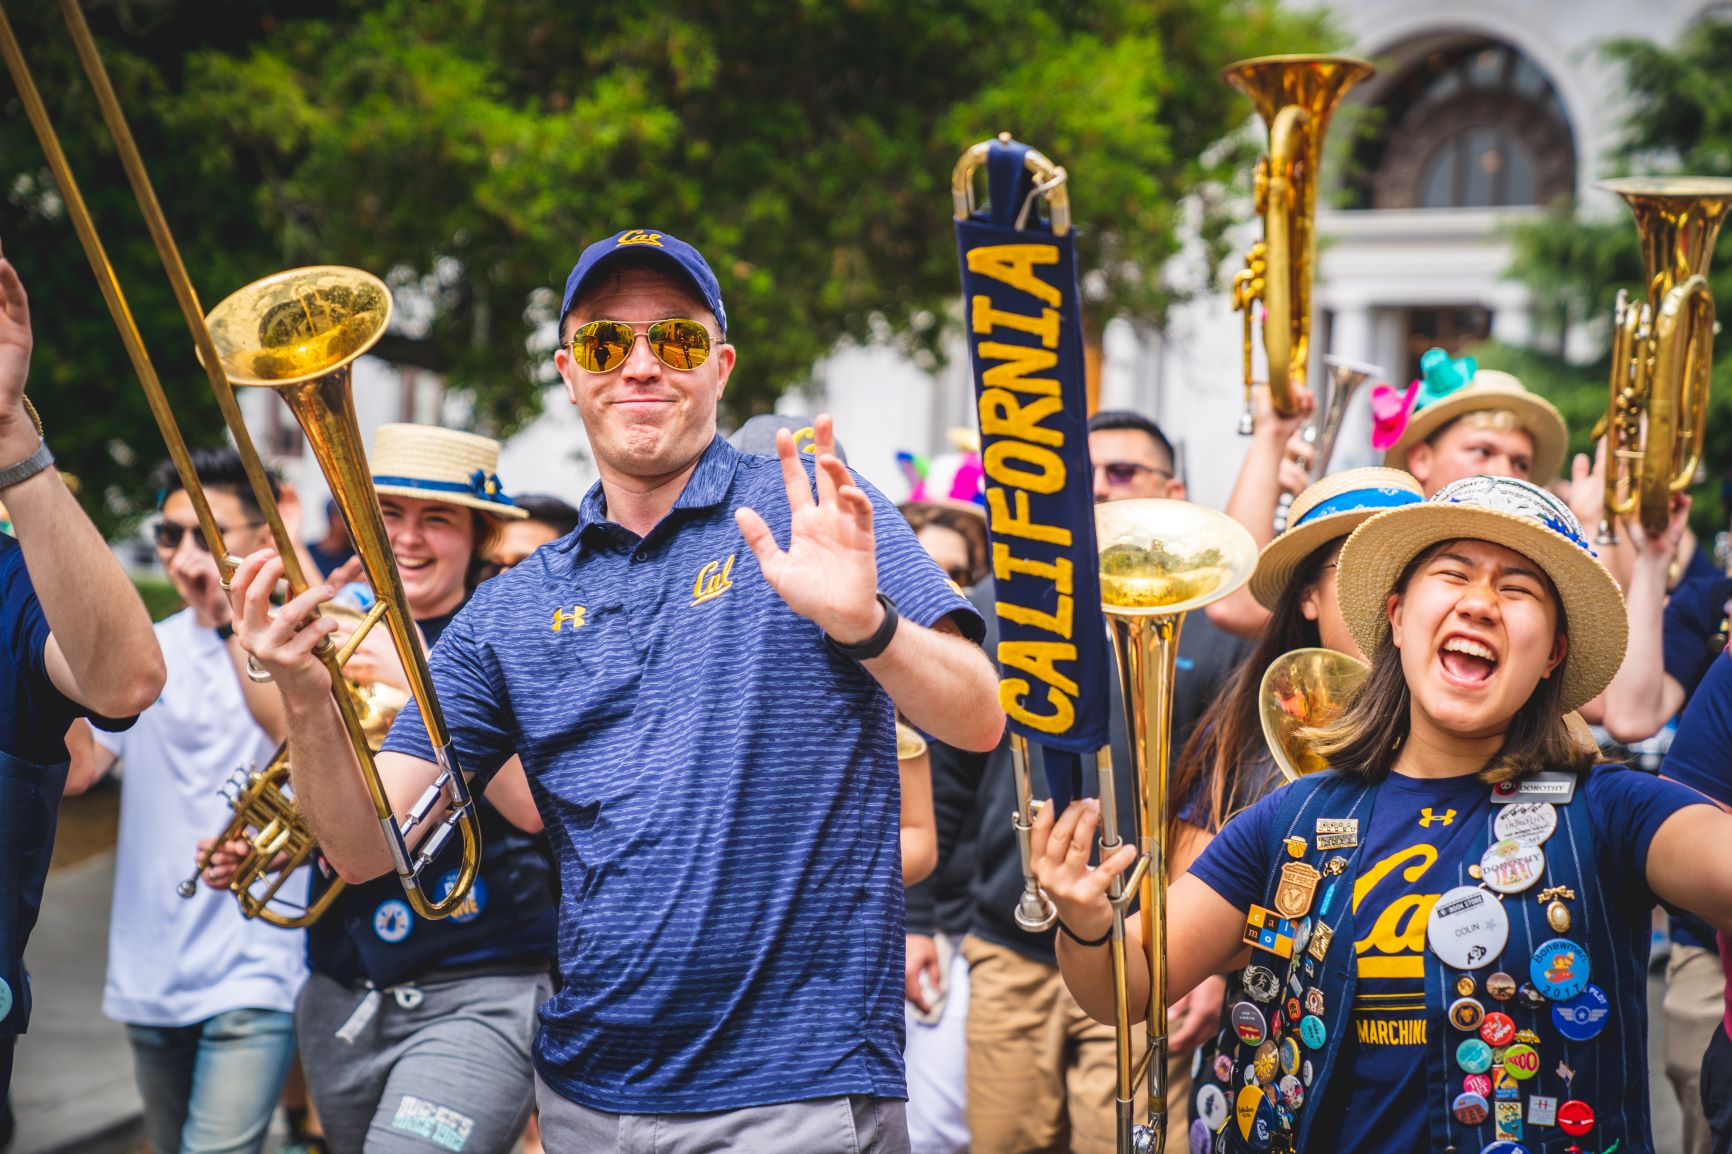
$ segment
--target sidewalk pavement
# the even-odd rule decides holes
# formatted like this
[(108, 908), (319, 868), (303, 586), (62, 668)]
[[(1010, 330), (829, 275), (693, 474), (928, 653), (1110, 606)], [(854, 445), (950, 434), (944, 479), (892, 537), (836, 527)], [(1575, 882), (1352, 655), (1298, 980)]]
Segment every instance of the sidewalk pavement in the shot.
[(107, 938), (114, 873), (114, 856), (111, 850), (49, 874), (40, 918), (25, 956), (31, 974), (34, 1003), (29, 1032), (19, 1039), (12, 1087), (18, 1134), (6, 1154), (41, 1154), (89, 1147), (103, 1137), (135, 1126), (142, 1112), (124, 1027), (102, 1016), (99, 1006), (107, 959)]

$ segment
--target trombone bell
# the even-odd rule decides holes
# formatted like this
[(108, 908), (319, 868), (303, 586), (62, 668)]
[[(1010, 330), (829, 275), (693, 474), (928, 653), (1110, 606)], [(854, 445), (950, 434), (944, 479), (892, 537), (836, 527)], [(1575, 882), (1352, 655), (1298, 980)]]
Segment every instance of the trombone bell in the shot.
[[(1165, 920), (1172, 699), (1179, 635), (1185, 614), (1231, 594), (1250, 578), (1258, 552), (1250, 533), (1227, 515), (1187, 502), (1159, 499), (1134, 499), (1098, 505), (1096, 515), (1103, 609), (1111, 627), (1124, 697), (1127, 730), (1137, 784), (1137, 827), (1143, 855), (1128, 880), (1113, 878), (1109, 892), (1114, 912), (1112, 949), (1117, 1043), (1119, 1154), (1162, 1149), (1166, 1139), (1167, 1009)], [(1146, 1019), (1148, 1052), (1133, 1062), (1124, 923), (1132, 895), (1140, 899), (1144, 955), (1150, 982)], [(1099, 762), (1102, 857), (1117, 847), (1116, 785), (1110, 756)], [(1134, 1096), (1139, 1064), (1148, 1081), (1148, 1120), (1143, 1126), (1134, 1122)]]
[(312, 266), (285, 271), (251, 283), (220, 302), (205, 319), (231, 385), (284, 387), (313, 380), (342, 367), (371, 348), (385, 332), (392, 314), (391, 293), (379, 278), (361, 270), (340, 266)]

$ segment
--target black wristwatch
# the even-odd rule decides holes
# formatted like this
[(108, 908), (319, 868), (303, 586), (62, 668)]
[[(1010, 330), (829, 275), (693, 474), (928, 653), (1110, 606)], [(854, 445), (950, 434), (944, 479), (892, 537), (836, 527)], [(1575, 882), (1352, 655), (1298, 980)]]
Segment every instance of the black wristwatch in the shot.
[(871, 636), (856, 644), (844, 644), (826, 634), (825, 639), (827, 645), (839, 655), (861, 662), (878, 657), (889, 646), (900, 620), (900, 615), (894, 603), (887, 595), (880, 591), (875, 596), (886, 612), (879, 627)]

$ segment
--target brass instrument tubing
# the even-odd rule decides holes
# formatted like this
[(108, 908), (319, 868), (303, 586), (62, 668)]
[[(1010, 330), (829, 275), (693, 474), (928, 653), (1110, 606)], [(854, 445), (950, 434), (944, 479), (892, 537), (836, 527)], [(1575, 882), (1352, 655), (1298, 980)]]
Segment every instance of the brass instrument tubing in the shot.
[(1010, 748), (1018, 807), (1011, 817), (1017, 840), (1024, 883), (1023, 893), (1014, 912), (1015, 920), (1021, 929), (1033, 933), (1049, 931), (1058, 919), (1056, 907), (1040, 887), (1033, 868), (1031, 833), (1034, 818), (1040, 804), (1032, 796), (1027, 739), (1022, 734), (1011, 733)]

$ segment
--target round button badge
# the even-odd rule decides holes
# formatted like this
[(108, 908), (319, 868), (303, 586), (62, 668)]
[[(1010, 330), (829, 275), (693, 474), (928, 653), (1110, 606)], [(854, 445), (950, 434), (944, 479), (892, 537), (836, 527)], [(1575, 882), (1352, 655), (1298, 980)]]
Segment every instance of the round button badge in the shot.
[(1515, 996), (1517, 989), (1516, 982), (1512, 976), (1499, 970), (1486, 979), (1486, 992), (1493, 999), (1499, 1002), (1504, 1002)]
[(1545, 866), (1545, 852), (1537, 845), (1511, 838), (1506, 838), (1488, 846), (1479, 863), (1486, 886), (1502, 894), (1515, 894), (1531, 888), (1543, 874)]
[(1482, 1073), (1466, 1074), (1463, 1080), (1463, 1092), (1480, 1095), (1489, 1099), (1493, 1088), (1490, 1076)]
[(1266, 1040), (1257, 1048), (1253, 1060), (1253, 1067), (1256, 1073), (1258, 1082), (1265, 1086), (1274, 1085), (1279, 1067), (1279, 1054), (1277, 1044), (1272, 1040)]
[(1595, 1124), (1595, 1115), (1593, 1109), (1586, 1103), (1579, 1100), (1570, 1100), (1560, 1105), (1558, 1112), (1558, 1126), (1567, 1134), (1574, 1136), (1584, 1135), (1591, 1131)]
[(1241, 1001), (1234, 1006), (1231, 1013), (1232, 1024), (1239, 1039), (1245, 1045), (1254, 1047), (1260, 1045), (1266, 1036), (1267, 1028), (1263, 1013), (1253, 1003)]
[(1538, 1052), (1531, 1046), (1521, 1043), (1508, 1047), (1503, 1058), (1503, 1068), (1510, 1077), (1523, 1081), (1533, 1077), (1539, 1072), (1540, 1060)]
[(1314, 1050), (1321, 1049), (1327, 1040), (1327, 1030), (1322, 1020), (1314, 1015), (1307, 1015), (1300, 1023), (1299, 1030), (1301, 1038), (1307, 1048)]
[(1469, 1038), (1459, 1044), (1456, 1051), (1456, 1059), (1458, 1064), (1467, 1074), (1485, 1074), (1492, 1065), (1492, 1048), (1480, 1038)]
[(1515, 1024), (1509, 1016), (1500, 1012), (1493, 1012), (1485, 1016), (1479, 1027), (1480, 1036), (1486, 1044), (1492, 1047), (1505, 1047), (1513, 1040), (1515, 1033)]
[(1196, 1100), (1199, 1121), (1206, 1124), (1211, 1132), (1218, 1130), (1226, 1123), (1229, 1115), (1229, 1107), (1225, 1093), (1216, 1085), (1204, 1085), (1197, 1091)]
[(1234, 1071), (1234, 1063), (1232, 1057), (1225, 1053), (1218, 1053), (1214, 1060), (1214, 1071), (1217, 1082), (1230, 1084), (1232, 1080)]
[(1552, 1019), (1558, 1031), (1571, 1041), (1587, 1041), (1598, 1035), (1604, 1028), (1609, 1018), (1610, 1004), (1608, 997), (1598, 985), (1588, 984), (1576, 998), (1552, 1005)]
[(1301, 1052), (1298, 1042), (1290, 1036), (1281, 1041), (1280, 1060), (1281, 1071), (1284, 1075), (1291, 1076), (1298, 1074), (1301, 1062)]
[(1449, 1014), (1451, 1023), (1455, 1028), (1464, 1032), (1471, 1032), (1478, 1029), (1485, 1016), (1484, 1006), (1476, 999), (1468, 997), (1458, 998), (1450, 1007)]
[(0, 978), (0, 1020), (4, 1020), (10, 1013), (14, 1000), (11, 986), (4, 978)]
[(1555, 806), (1548, 803), (1521, 803), (1501, 806), (1494, 821), (1494, 832), (1499, 839), (1517, 839), (1536, 846), (1542, 845), (1555, 832), (1558, 822)]
[(1478, 1154), (1530, 1154), (1527, 1147), (1518, 1142), (1509, 1140), (1497, 1140), (1483, 1147)]
[(1298, 1110), (1303, 1104), (1305, 1096), (1305, 1090), (1298, 1078), (1292, 1075), (1286, 1075), (1281, 1078), (1276, 1089), (1281, 1103), (1290, 1110)]
[(1459, 886), (1446, 891), (1433, 906), (1427, 922), (1427, 940), (1433, 952), (1447, 965), (1464, 970), (1478, 969), (1494, 961), (1507, 943), (1509, 932), (1509, 918), (1498, 898), (1479, 886)]
[(1193, 1121), (1189, 1130), (1189, 1147), (1192, 1154), (1210, 1154), (1213, 1143), (1213, 1135), (1203, 1118), (1198, 1118)]
[(1487, 1099), (1478, 1093), (1464, 1092), (1455, 1098), (1452, 1105), (1452, 1112), (1456, 1119), (1464, 1125), (1475, 1126), (1485, 1121), (1490, 1112)]
[(1544, 943), (1536, 949), (1530, 964), (1530, 975), (1533, 983), (1540, 993), (1553, 1002), (1569, 1001), (1581, 993), (1588, 983), (1590, 971), (1588, 956), (1580, 945), (1568, 939), (1556, 938)]

